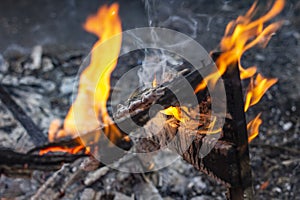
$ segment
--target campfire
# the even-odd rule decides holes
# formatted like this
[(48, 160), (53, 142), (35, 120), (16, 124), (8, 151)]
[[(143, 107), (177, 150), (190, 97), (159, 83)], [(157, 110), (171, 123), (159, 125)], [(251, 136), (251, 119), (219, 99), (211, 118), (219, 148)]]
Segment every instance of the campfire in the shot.
[[(227, 27), (218, 47), (210, 53), (211, 64), (206, 66), (209, 72), (205, 76), (189, 62), (183, 58), (171, 58), (175, 54), (166, 50), (163, 54), (159, 49), (142, 49), (149, 53), (142, 63), (154, 65), (159, 68), (170, 59), (174, 59), (175, 66), (168, 72), (158, 70), (146, 75), (150, 82), (142, 82), (137, 90), (113, 110), (111, 100), (112, 91), (116, 88), (111, 84), (112, 74), (120, 66), (117, 59), (120, 55), (124, 36), (122, 32), (122, 21), (119, 16), (119, 5), (115, 3), (100, 7), (96, 12), (88, 17), (83, 25), (83, 29), (99, 38), (94, 44), (90, 54), (84, 63), (88, 63), (78, 75), (78, 86), (74, 87), (74, 100), (64, 119), (54, 119), (49, 126), (47, 143), (43, 138), (43, 133), (10, 96), (6, 89), (0, 86), (0, 93), (1, 101), (7, 105), (11, 111), (29, 133), (36, 146), (27, 153), (23, 154), (8, 150), (1, 152), (0, 157), (6, 158), (0, 165), (1, 173), (8, 175), (23, 174), (31, 174), (33, 170), (60, 170), (62, 174), (67, 173), (68, 167), (61, 168), (61, 163), (73, 163), (85, 157), (84, 170), (85, 174), (109, 166), (122, 165), (123, 160), (138, 159), (141, 164), (141, 170), (149, 172), (156, 168), (155, 157), (163, 150), (167, 149), (181, 157), (191, 165), (222, 183), (228, 188), (228, 199), (234, 199), (253, 198), (252, 187), (252, 178), (249, 158), (248, 145), (259, 133), (259, 127), (263, 122), (261, 118), (265, 113), (261, 112), (253, 119), (245, 119), (245, 113), (259, 102), (267, 91), (277, 82), (277, 78), (264, 77), (255, 66), (243, 66), (241, 60), (245, 52), (254, 47), (266, 47), (272, 36), (282, 25), (283, 21), (269, 22), (284, 9), (284, 0), (277, 0), (271, 5), (267, 5), (268, 10), (264, 13), (260, 12), (258, 2), (254, 3), (247, 13), (230, 22)], [(60, 181), (59, 172), (52, 176), (45, 186), (39, 189), (33, 198), (37, 199), (42, 196), (46, 186), (51, 188), (51, 181)], [(196, 99), (196, 103), (183, 98), (179, 99), (178, 95), (184, 96), (188, 89), (182, 82), (188, 82)], [(211, 91), (219, 88), (221, 83), (225, 93), (225, 97), (216, 98)], [(214, 102), (223, 106), (219, 113), (213, 111)], [(129, 156), (137, 154), (134, 158)], [(140, 127), (145, 128), (141, 132)]]

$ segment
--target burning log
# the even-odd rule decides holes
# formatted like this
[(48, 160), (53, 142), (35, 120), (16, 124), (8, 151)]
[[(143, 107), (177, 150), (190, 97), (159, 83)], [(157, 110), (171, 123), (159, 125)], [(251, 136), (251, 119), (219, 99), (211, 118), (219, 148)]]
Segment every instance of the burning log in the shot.
[[(269, 26), (264, 30), (262, 28), (264, 23), (274, 15), (281, 11), (284, 1), (277, 1), (275, 12), (249, 24), (247, 17), (253, 18), (252, 13), (256, 5), (244, 17), (238, 18), (237, 22), (229, 25), (222, 41), (220, 50), (224, 52), (217, 61), (218, 68), (222, 75), (225, 85), (227, 104), (227, 113), (228, 117), (222, 130), (217, 130), (223, 134), (221, 139), (209, 136), (209, 132), (191, 131), (187, 127), (166, 123), (164, 128), (157, 134), (138, 140), (136, 144), (138, 151), (148, 153), (166, 147), (176, 152), (196, 168), (221, 181), (229, 188), (229, 199), (243, 199), (246, 193), (247, 198), (251, 198), (251, 172), (249, 163), (248, 140), (244, 112), (250, 106), (256, 104), (264, 92), (257, 92), (258, 94), (248, 96), (245, 109), (243, 99), (240, 76), (244, 78), (252, 77), (256, 72), (256, 68), (243, 69), (239, 62), (244, 51), (259, 43), (267, 43), (270, 34), (280, 27), (281, 23), (277, 23)], [(183, 77), (177, 77), (173, 80), (157, 87), (157, 81), (153, 84), (155, 88), (150, 89), (139, 92), (134, 98), (130, 100), (128, 105), (121, 107), (115, 114), (113, 123), (107, 111), (108, 89), (104, 87), (97, 94), (96, 105), (83, 107), (83, 111), (94, 106), (97, 116), (90, 125), (80, 127), (82, 132), (91, 131), (77, 138), (53, 143), (33, 149), (30, 153), (38, 151), (45, 153), (52, 149), (64, 150), (73, 153), (84, 152), (87, 156), (96, 149), (100, 153), (99, 158), (109, 164), (122, 157), (133, 145), (128, 136), (129, 133), (146, 124), (153, 117), (148, 114), (151, 110), (153, 115), (158, 113), (161, 109), (165, 109), (171, 106), (197, 106), (207, 94), (205, 90), (209, 83), (214, 84), (218, 77), (211, 74), (203, 79), (198, 71), (189, 69), (185, 72)], [(99, 76), (84, 76), (88, 74), (94, 74), (97, 64), (93, 58), (106, 54), (100, 50), (92, 55), (90, 67), (83, 71), (83, 81), (93, 77), (93, 80), (89, 82), (93, 88), (100, 88), (95, 85)], [(187, 90), (186, 86), (181, 82), (186, 81), (197, 94), (197, 102), (191, 102), (189, 98), (178, 99), (179, 94)], [(98, 43), (104, 42), (101, 33), (93, 29), (90, 23), (97, 20), (92, 16), (91, 21), (85, 25), (88, 31), (94, 33), (101, 38)], [(107, 71), (102, 77), (109, 77), (116, 64), (115, 61), (112, 66), (104, 64), (100, 69)], [(91, 99), (94, 94), (84, 87), (78, 95), (84, 100), (87, 95)], [(235, 26), (239, 27), (237, 33), (244, 29), (242, 36), (249, 36), (242, 39), (236, 36), (235, 31), (230, 31)], [(76, 124), (72, 127), (64, 127), (69, 135), (76, 132)], [(119, 22), (114, 10), (108, 10), (115, 22)], [(110, 58), (114, 54), (118, 54), (118, 48), (113, 52), (109, 52), (108, 56), (102, 58)], [(92, 132), (90, 128), (96, 128), (100, 121), (105, 125)], [(64, 121), (73, 121), (73, 106), (70, 110), (71, 116)], [(118, 146), (121, 150), (110, 149), (110, 142)], [(161, 105), (160, 109), (150, 110), (155, 103)], [(207, 154), (203, 154), (202, 149), (213, 147)], [(115, 33), (120, 33), (120, 23), (117, 23)], [(101, 79), (103, 85), (109, 85), (108, 79)], [(120, 37), (114, 46), (119, 47), (121, 43)], [(74, 107), (81, 108), (82, 104), (75, 102)], [(82, 124), (90, 120), (82, 116)], [(261, 82), (263, 78), (257, 75), (257, 82)], [(277, 81), (273, 80), (268, 84), (268, 88)], [(27, 168), (28, 162), (25, 162), (22, 169)], [(117, 138), (113, 141), (106, 140), (107, 138)], [(255, 89), (255, 83), (248, 90)], [(22, 160), (12, 164), (20, 165)], [(109, 156), (118, 154), (116, 159)], [(37, 155), (27, 155), (32, 159)], [(83, 115), (89, 115), (90, 112), (83, 112)], [(180, 129), (186, 129), (182, 133)], [(106, 11), (107, 7), (101, 10)], [(258, 39), (253, 39), (256, 35)], [(43, 193), (43, 189), (38, 193)], [(261, 41), (263, 37), (265, 42)]]
[(9, 176), (30, 176), (34, 169), (35, 170), (50, 171), (54, 171), (60, 169), (63, 163), (70, 163), (74, 162), (74, 161), (79, 158), (87, 156), (83, 154), (65, 155), (49, 155), (45, 156), (25, 154), (21, 153), (14, 152), (13, 150), (7, 149), (0, 149), (0, 173)]
[[(232, 119), (227, 119), (227, 125), (223, 130), (223, 140), (215, 141), (214, 138), (209, 138), (202, 134), (182, 134), (178, 131), (178, 127), (168, 127), (156, 136), (143, 139), (137, 142), (137, 148), (145, 149), (152, 148), (163, 148), (167, 143), (169, 148), (180, 154), (183, 158), (197, 169), (202, 171), (221, 181), (230, 188), (240, 188), (237, 190), (242, 191), (251, 185), (251, 179), (250, 168), (244, 166), (249, 166), (246, 130), (240, 84), (237, 70), (234, 74), (231, 70), (231, 75), (225, 74), (224, 76), (228, 101), (228, 111)], [(189, 70), (184, 72), (182, 77), (178, 77), (173, 80), (155, 88), (141, 92), (126, 106), (121, 107), (114, 117), (114, 122), (113, 126), (117, 125), (124, 136), (113, 143), (125, 151), (119, 153), (119, 159), (128, 150), (133, 146), (126, 133), (133, 131), (139, 126), (144, 126), (151, 118), (149, 111), (152, 105), (158, 104), (165, 108), (172, 106), (179, 106), (176, 96), (181, 92), (187, 90), (182, 83), (183, 79), (187, 80), (194, 90), (202, 78), (197, 70)], [(105, 126), (98, 130), (92, 131), (80, 137), (68, 139), (38, 147), (30, 151), (28, 155), (24, 156), (25, 161), (13, 158), (15, 162), (6, 162), (6, 166), (1, 168), (4, 174), (17, 174), (17, 170), (35, 169), (42, 170), (51, 169), (56, 170), (60, 168), (61, 164), (64, 160), (62, 158), (66, 158), (66, 163), (70, 158), (70, 162), (82, 156), (68, 157), (69, 155), (61, 156), (59, 161), (55, 167), (51, 168), (51, 156), (47, 155), (40, 156), (30, 154), (38, 151), (56, 147), (70, 149), (93, 142), (99, 133), (104, 132)], [(100, 160), (104, 160), (106, 164), (116, 160), (110, 160), (110, 153), (115, 154), (110, 148), (102, 133), (101, 137), (97, 145), (101, 150)], [(209, 146), (215, 144), (211, 152), (206, 157), (201, 157), (201, 147)], [(37, 165), (26, 165), (32, 160), (39, 159), (41, 167)], [(207, 95), (206, 91), (201, 91), (197, 95), (201, 100)], [(186, 104), (190, 104), (189, 99), (186, 99)], [(175, 139), (169, 144), (170, 139)], [(160, 110), (153, 110), (157, 113)], [(48, 162), (43, 162), (44, 158)], [(16, 154), (20, 157), (22, 155)]]
[[(235, 78), (229, 77), (225, 77), (227, 81), (227, 87), (229, 94), (228, 98), (239, 98), (240, 106), (233, 106), (237, 99), (228, 99), (232, 105), (228, 105), (232, 120), (228, 119), (228, 124), (233, 124), (234, 128), (225, 130), (223, 135), (225, 140), (221, 141), (215, 141), (205, 138), (205, 135), (201, 134), (182, 135), (178, 134), (177, 129), (172, 131), (172, 129), (167, 128), (162, 132), (154, 137), (149, 137), (138, 142), (137, 146), (146, 146), (156, 148), (162, 147), (162, 144), (168, 144), (167, 136), (172, 136), (176, 137), (175, 142), (169, 147), (181, 155), (186, 160), (197, 168), (216, 178), (231, 187), (237, 187), (241, 185), (241, 177), (239, 165), (240, 158), (239, 154), (244, 155), (241, 151), (246, 151), (247, 147), (247, 136), (245, 135), (246, 127), (236, 127), (234, 120), (238, 119), (240, 126), (245, 125), (242, 99), (241, 94), (231, 94), (241, 91), (239, 82), (238, 73), (234, 73)], [(149, 112), (151, 105), (158, 104), (165, 108), (178, 105), (178, 101), (176, 97), (176, 92), (181, 92), (185, 90), (182, 86), (181, 82), (183, 77), (179, 77), (174, 80), (161, 86), (146, 91), (142, 91), (129, 105), (120, 109), (115, 116), (115, 125), (128, 133), (132, 131), (138, 126), (134, 125), (144, 126), (150, 119)], [(79, 137), (69, 140), (53, 143), (34, 149), (32, 152), (53, 147), (65, 147), (72, 148), (77, 145), (81, 145), (79, 141), (83, 140), (85, 144), (93, 141), (98, 132), (93, 131)], [(195, 88), (201, 79), (199, 72), (195, 70), (184, 75), (184, 78), (190, 82), (192, 87)], [(201, 147), (209, 145), (213, 142), (216, 142), (215, 147), (206, 157), (202, 158), (199, 155)], [(122, 149), (131, 149), (132, 143), (122, 139), (114, 143)], [(183, 141), (193, 141), (189, 147)], [(197, 95), (204, 97), (205, 90)], [(237, 130), (242, 131), (244, 129), (244, 134), (237, 134)], [(239, 144), (243, 144), (243, 148), (239, 149)], [(238, 137), (243, 137), (241, 142)], [(98, 146), (106, 146), (104, 143)], [(224, 167), (219, 168), (220, 164)], [(241, 111), (236, 109), (241, 108)], [(106, 150), (105, 152), (110, 152)]]

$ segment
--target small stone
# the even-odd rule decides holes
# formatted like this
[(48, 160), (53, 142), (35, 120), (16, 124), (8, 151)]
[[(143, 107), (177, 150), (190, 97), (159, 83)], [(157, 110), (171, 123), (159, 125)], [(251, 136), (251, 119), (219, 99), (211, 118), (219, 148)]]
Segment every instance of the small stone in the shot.
[(294, 32), (293, 34), (294, 38), (297, 38), (295, 39), (300, 40), (300, 33), (298, 32)]
[(290, 183), (286, 183), (285, 182), (284, 187), (287, 191), (290, 191), (291, 189), (292, 188)]
[(54, 67), (54, 66), (51, 59), (47, 57), (46, 57), (42, 59), (42, 71), (45, 72), (51, 71)]
[(274, 187), (272, 190), (272, 192), (279, 193), (283, 192), (282, 191), (282, 189), (278, 187)]
[(265, 61), (265, 56), (264, 56), (260, 54), (256, 54), (255, 57), (256, 60), (261, 61)]
[(6, 73), (8, 70), (9, 66), (8, 62), (4, 59), (2, 55), (0, 53), (0, 73)]
[(282, 127), (284, 131), (288, 131), (292, 126), (293, 125), (292, 122), (286, 122), (288, 123), (284, 123)]

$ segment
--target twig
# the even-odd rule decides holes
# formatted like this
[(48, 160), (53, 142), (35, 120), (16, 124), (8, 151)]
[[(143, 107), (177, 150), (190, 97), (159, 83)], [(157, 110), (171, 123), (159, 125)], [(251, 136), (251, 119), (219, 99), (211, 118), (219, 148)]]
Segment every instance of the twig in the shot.
[(58, 171), (53, 174), (38, 190), (35, 195), (30, 198), (33, 200), (41, 200), (46, 199), (44, 200), (51, 199), (57, 199), (63, 196), (67, 187), (75, 182), (77, 177), (83, 174), (87, 173), (80, 168), (81, 161), (79, 159), (78, 161), (70, 165), (71, 164), (66, 164)]

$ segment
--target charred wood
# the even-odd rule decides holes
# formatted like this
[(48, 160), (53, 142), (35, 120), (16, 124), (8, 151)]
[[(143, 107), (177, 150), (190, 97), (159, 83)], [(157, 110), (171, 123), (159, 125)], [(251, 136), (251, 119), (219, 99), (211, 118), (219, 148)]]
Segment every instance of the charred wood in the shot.
[(0, 83), (0, 99), (11, 112), (14, 117), (18, 120), (25, 129), (32, 140), (33, 143), (37, 146), (43, 144), (47, 142), (47, 138), (39, 128), (25, 112), (13, 99), (3, 86)]
[(48, 155), (42, 156), (38, 155), (34, 155), (19, 153), (9, 149), (0, 149), (0, 173), (9, 176), (30, 176), (34, 169), (35, 170), (50, 171), (54, 171), (60, 169), (63, 163), (72, 163), (77, 159), (86, 156), (82, 154), (72, 155)]

